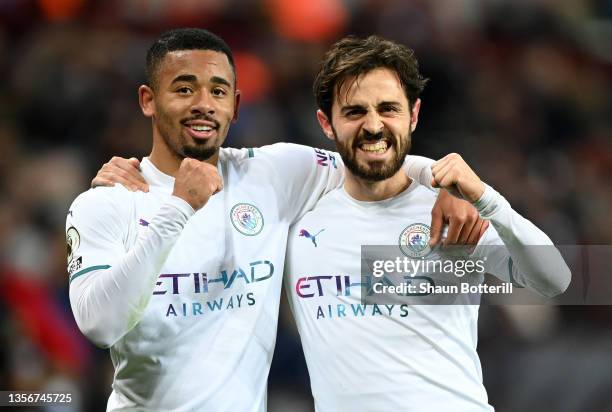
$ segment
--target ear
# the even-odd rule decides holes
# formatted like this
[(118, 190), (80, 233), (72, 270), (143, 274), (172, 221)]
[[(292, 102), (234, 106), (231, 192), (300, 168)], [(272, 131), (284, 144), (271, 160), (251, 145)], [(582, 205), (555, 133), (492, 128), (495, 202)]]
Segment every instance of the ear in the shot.
[(235, 105), (234, 114), (232, 120), (232, 122), (236, 122), (238, 119), (239, 106), (240, 104), (241, 91), (237, 89), (235, 92)]
[(139, 103), (143, 114), (147, 117), (152, 117), (155, 115), (154, 92), (150, 87), (145, 85), (141, 85), (138, 90), (139, 99)]
[(334, 140), (336, 140), (335, 139), (332, 126), (326, 114), (319, 109), (316, 113), (317, 119), (324, 133), (329, 139)]
[(421, 99), (417, 99), (412, 108), (411, 117), (410, 128), (412, 133), (416, 129), (418, 122), (418, 117), (420, 109), (421, 103)]

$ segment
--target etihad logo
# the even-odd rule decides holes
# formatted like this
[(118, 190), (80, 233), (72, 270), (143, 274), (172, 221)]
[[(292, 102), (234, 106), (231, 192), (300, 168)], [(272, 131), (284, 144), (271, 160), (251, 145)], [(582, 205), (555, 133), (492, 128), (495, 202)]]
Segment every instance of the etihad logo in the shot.
[(300, 237), (304, 237), (311, 240), (315, 247), (317, 247), (316, 237), (322, 232), (326, 229), (322, 229), (320, 230), (315, 234), (313, 235), (309, 233), (306, 229), (301, 229), (298, 236)]
[[(350, 275), (316, 275), (314, 276), (306, 276), (298, 278), (294, 286), (294, 290), (297, 296), (303, 299), (316, 298), (327, 296), (360, 296), (364, 290), (367, 296), (371, 296), (376, 294), (375, 285), (380, 284), (389, 286), (394, 285), (393, 281), (385, 276), (378, 278), (374, 278), (370, 276), (355, 277), (361, 281), (353, 282)], [(402, 279), (408, 284), (417, 283), (427, 283), (435, 285), (434, 281), (430, 276), (420, 275), (418, 276), (406, 276)], [(409, 296), (423, 296), (428, 295), (428, 293), (410, 293)]]
[[(160, 274), (153, 295), (187, 295), (179, 297), (180, 303), (176, 303), (176, 299), (170, 300), (165, 313), (165, 317), (186, 317), (199, 316), (218, 311), (235, 310), (254, 306), (256, 302), (256, 291), (248, 291), (244, 288), (248, 285), (270, 279), (274, 273), (274, 265), (269, 260), (261, 260), (250, 263), (247, 269), (238, 268), (231, 270), (221, 270), (218, 276), (214, 277), (206, 273), (182, 273)], [(229, 294), (219, 292), (231, 289), (237, 284), (238, 288)]]
[(153, 292), (153, 295), (165, 295), (169, 293), (176, 295), (183, 293), (194, 294), (204, 294), (209, 293), (211, 287), (226, 289), (231, 289), (235, 284), (244, 285), (263, 281), (272, 277), (274, 272), (274, 267), (273, 263), (267, 260), (262, 260), (251, 262), (246, 270), (239, 267), (230, 271), (228, 270), (222, 270), (216, 278), (206, 273), (182, 273), (160, 274), (156, 283), (156, 288)]

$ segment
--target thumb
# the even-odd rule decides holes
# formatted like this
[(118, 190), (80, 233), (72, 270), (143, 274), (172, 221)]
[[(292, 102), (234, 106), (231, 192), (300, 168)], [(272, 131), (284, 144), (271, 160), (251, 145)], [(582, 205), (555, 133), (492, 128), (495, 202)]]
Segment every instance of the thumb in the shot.
[(436, 188), (440, 187), (439, 186), (435, 178), (433, 176), (431, 180), (430, 184), (431, 182), (431, 187)]
[(444, 224), (443, 219), (443, 215), (436, 204), (432, 210), (432, 217), (431, 224), (429, 246), (435, 246), (439, 242), (442, 234), (443, 224)]

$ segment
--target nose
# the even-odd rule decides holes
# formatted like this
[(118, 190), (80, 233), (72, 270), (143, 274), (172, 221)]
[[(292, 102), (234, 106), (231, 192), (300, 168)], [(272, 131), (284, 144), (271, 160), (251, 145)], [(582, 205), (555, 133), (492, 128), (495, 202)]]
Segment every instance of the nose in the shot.
[(379, 133), (384, 129), (384, 125), (380, 116), (376, 111), (368, 111), (364, 119), (363, 129), (369, 133), (374, 135)]
[(194, 94), (194, 99), (192, 103), (191, 112), (193, 114), (206, 113), (211, 115), (215, 113), (214, 101), (213, 97), (210, 93), (206, 91), (202, 91), (202, 92)]

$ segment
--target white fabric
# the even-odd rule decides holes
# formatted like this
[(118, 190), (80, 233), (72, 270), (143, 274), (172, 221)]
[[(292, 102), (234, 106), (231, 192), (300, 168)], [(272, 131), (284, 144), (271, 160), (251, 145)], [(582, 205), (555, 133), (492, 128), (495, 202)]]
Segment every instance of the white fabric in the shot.
[[(554, 246), (550, 238), (532, 223), (513, 210), (507, 200), (491, 187), (485, 184), (485, 191), (475, 205), (482, 218), (488, 220), (499, 235), (495, 240), (492, 235), (493, 231), (487, 231), (484, 238), (480, 243), (486, 245), (505, 245), (513, 258), (512, 273), (508, 273), (508, 259), (502, 248), (476, 248), (475, 257), (487, 253), (490, 259), (489, 264), (498, 266), (490, 268), (492, 273), (497, 273), (499, 277), (530, 288), (547, 297), (552, 297), (566, 290), (571, 279), (571, 273), (558, 250)], [(549, 246), (533, 248), (525, 247), (530, 245)], [(490, 257), (489, 253), (502, 255)]]
[[(363, 202), (352, 199), (342, 187), (327, 194), (290, 229), (285, 278), (285, 286), (300, 335), (309, 371), (316, 411), (492, 411), (482, 380), (481, 366), (476, 350), (478, 305), (361, 305), (361, 267), (360, 254), (362, 245), (397, 245), (401, 232), (411, 224), (430, 225), (430, 212), (435, 200), (435, 193), (414, 181), (410, 187), (396, 197), (378, 202)], [(506, 227), (507, 218), (494, 219), (480, 244), (494, 245), (504, 243), (494, 228), (507, 229), (512, 239), (519, 238), (525, 244), (550, 244), (548, 237), (523, 218), (518, 219), (502, 197), (496, 194), (486, 201), (487, 206), (499, 209), (495, 216), (513, 216), (511, 225)], [(529, 269), (514, 278), (534, 284), (554, 285), (539, 291), (548, 294), (559, 293), (569, 281), (569, 272), (560, 255), (556, 263), (566, 271), (549, 272), (528, 257), (512, 255), (517, 267)], [(485, 268), (489, 272), (508, 280), (508, 261), (510, 255), (490, 257)], [(540, 282), (537, 278), (543, 273), (549, 278), (557, 276), (556, 282)], [(304, 230), (316, 238), (304, 236)]]
[[(174, 179), (162, 173), (146, 158), (142, 162), (143, 173), (151, 191), (131, 193), (121, 186), (92, 189), (79, 196), (72, 205), (66, 223), (67, 235), (73, 251), (69, 263), (71, 304), (76, 321), (83, 333), (99, 346), (108, 347), (116, 371), (107, 410), (162, 410), (265, 411), (267, 378), (275, 342), (282, 273), (289, 225), (311, 208), (323, 193), (339, 186), (343, 179), (343, 166), (338, 155), (327, 151), (289, 144), (276, 144), (258, 149), (221, 149), (218, 167), (224, 183), (223, 191), (213, 196), (203, 208), (196, 212), (183, 200), (172, 196)], [(238, 203), (244, 213), (232, 217)], [(418, 175), (422, 172), (418, 167), (412, 171)]]

